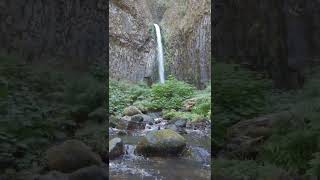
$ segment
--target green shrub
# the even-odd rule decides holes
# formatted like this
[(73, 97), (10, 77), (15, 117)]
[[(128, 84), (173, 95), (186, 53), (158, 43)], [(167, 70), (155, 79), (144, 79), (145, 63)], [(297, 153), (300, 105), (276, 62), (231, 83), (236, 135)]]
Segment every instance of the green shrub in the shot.
[(171, 76), (166, 80), (164, 84), (159, 83), (157, 84), (152, 85), (151, 92), (151, 96), (152, 100), (153, 108), (158, 109), (177, 109), (181, 108), (182, 104), (183, 101), (191, 97), (194, 93), (195, 88), (188, 84), (182, 81), (177, 80)]
[(204, 116), (209, 117), (209, 112), (211, 109), (211, 93), (204, 93), (194, 97), (196, 98), (196, 102), (194, 106), (193, 108), (192, 106), (192, 113), (193, 113)]
[(102, 84), (98, 81), (92, 77), (86, 77), (76, 81), (70, 82), (66, 88), (65, 95), (65, 99), (67, 104), (72, 105), (83, 106), (87, 106), (88, 108), (88, 112), (95, 110), (95, 109), (103, 104), (104, 94), (105, 94), (105, 90)]
[(215, 63), (213, 66), (214, 79), (213, 84), (213, 113), (216, 120), (223, 121), (225, 124), (230, 125), (242, 119), (246, 119), (251, 118), (263, 112), (266, 105), (266, 93), (271, 87), (271, 82), (265, 79), (259, 78), (259, 74), (246, 70), (235, 64), (231, 64)]
[(276, 134), (271, 137), (264, 145), (261, 154), (261, 158), (266, 161), (284, 168), (292, 172), (299, 173), (304, 173), (309, 167), (309, 162), (312, 158), (312, 154), (316, 152), (318, 149), (317, 145), (318, 141), (318, 133), (314, 131), (306, 130), (299, 130), (297, 129), (285, 135), (280, 135)]
[[(146, 84), (141, 82), (137, 84), (125, 83), (127, 82), (121, 81), (109, 80), (109, 96), (108, 94), (109, 100), (109, 112), (111, 113), (118, 114), (122, 113), (123, 109), (138, 100), (140, 101), (146, 99), (150, 97), (150, 89)], [(144, 104), (145, 105), (149, 104), (145, 101), (144, 102), (139, 104), (142, 108)]]

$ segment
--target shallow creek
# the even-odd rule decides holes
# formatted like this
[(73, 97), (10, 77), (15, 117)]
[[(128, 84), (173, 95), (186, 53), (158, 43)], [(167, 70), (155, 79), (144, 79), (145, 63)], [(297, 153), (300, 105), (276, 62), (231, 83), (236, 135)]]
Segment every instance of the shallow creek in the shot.
[(135, 131), (123, 136), (117, 136), (118, 129), (112, 128), (109, 129), (109, 138), (119, 137), (123, 140), (125, 148), (125, 154), (122, 156), (114, 160), (110, 160), (109, 165), (109, 178), (113, 180), (150, 180), (194, 180), (192, 179), (201, 180), (205, 180), (210, 179), (210, 154), (211, 150), (210, 141), (210, 126), (205, 130), (196, 130), (185, 128), (187, 134), (183, 134), (187, 141), (187, 146), (193, 153), (192, 157), (183, 156), (175, 157), (146, 157), (134, 155), (135, 146), (141, 137), (145, 135), (148, 131), (157, 130), (158, 128), (163, 129), (167, 122), (168, 121), (160, 119), (160, 123), (153, 125), (146, 125), (145, 130)]

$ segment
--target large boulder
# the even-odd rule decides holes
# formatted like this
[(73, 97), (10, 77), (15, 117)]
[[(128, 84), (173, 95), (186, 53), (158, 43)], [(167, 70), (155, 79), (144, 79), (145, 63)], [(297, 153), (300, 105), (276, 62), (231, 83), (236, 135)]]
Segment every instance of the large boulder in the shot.
[(138, 114), (142, 114), (142, 113), (137, 107), (133, 106), (128, 106), (130, 107), (125, 108), (123, 112), (124, 115), (127, 116), (132, 116)]
[(146, 156), (162, 156), (173, 155), (177, 155), (182, 152), (186, 145), (186, 141), (184, 137), (170, 129), (164, 129), (162, 130), (157, 130), (149, 132), (149, 133), (139, 141), (137, 147), (136, 146), (136, 151), (138, 154), (142, 154)]
[(102, 164), (102, 160), (101, 159), (98, 155), (91, 151), (91, 149), (82, 142), (78, 140), (68, 140), (61, 144), (56, 146), (54, 146), (48, 149), (46, 153), (46, 157), (48, 161), (48, 166), (50, 170), (57, 170), (61, 172), (69, 173), (81, 168), (92, 165), (98, 165)]
[(261, 149), (260, 147), (272, 134), (274, 127), (278, 126), (279, 123), (286, 123), (287, 126), (291, 126), (291, 121), (294, 117), (294, 113), (287, 111), (282, 111), (284, 112), (275, 113), (255, 118), (247, 120), (241, 121), (229, 128), (227, 134), (227, 142), (222, 149), (218, 155), (223, 156), (234, 157), (239, 156), (251, 158), (255, 158), (255, 157)]
[(103, 168), (98, 166), (92, 166), (88, 167), (82, 168), (74, 172), (69, 175), (69, 179), (67, 180), (107, 180), (108, 178), (108, 170), (107, 168)]
[(117, 157), (118, 157), (124, 153), (124, 148), (122, 140), (119, 138), (113, 138), (113, 139), (109, 141), (109, 159), (113, 159)]

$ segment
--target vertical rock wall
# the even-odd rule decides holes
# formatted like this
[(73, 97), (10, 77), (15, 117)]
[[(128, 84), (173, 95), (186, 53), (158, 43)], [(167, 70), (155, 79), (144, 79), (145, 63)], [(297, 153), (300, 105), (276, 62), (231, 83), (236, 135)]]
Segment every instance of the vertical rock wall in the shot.
[(179, 79), (186, 81), (195, 85), (199, 88), (204, 88), (211, 78), (211, 5), (209, 0), (203, 0), (199, 1), (191, 0), (186, 1), (175, 2), (174, 8), (167, 10), (162, 23), (165, 45), (165, 57), (167, 73), (173, 75)]
[(304, 66), (313, 63), (320, 63), (320, 40), (319, 36), (320, 32), (319, 23), (320, 13), (319, 9), (320, 5), (320, 0), (311, 1), (299, 0), (263, 0), (259, 1), (253, 0), (245, 0), (241, 1), (231, 0), (216, 0), (214, 7), (214, 30), (213, 34), (214, 48), (213, 53), (217, 58), (217, 60), (223, 60), (228, 58), (232, 58), (256, 70), (263, 71), (267, 71), (274, 80), (277, 87), (286, 88), (296, 88), (301, 85), (300, 78)]
[(0, 51), (11, 54), (11, 53), (18, 54), (26, 58), (30, 61), (35, 61), (39, 60), (65, 64), (73, 62), (74, 64), (87, 66), (87, 64), (98, 60), (105, 61), (104, 52), (107, 45), (106, 41), (107, 37), (106, 20), (107, 4), (107, 0), (16, 0), (2, 0), (0, 3)]
[(110, 1), (109, 6), (109, 77), (115, 79), (124, 79), (132, 81), (136, 81), (143, 80), (144, 77), (151, 77), (155, 67), (156, 44), (150, 29), (154, 27), (151, 23), (151, 15), (148, 8), (143, 0), (136, 1), (132, 0), (114, 1)]

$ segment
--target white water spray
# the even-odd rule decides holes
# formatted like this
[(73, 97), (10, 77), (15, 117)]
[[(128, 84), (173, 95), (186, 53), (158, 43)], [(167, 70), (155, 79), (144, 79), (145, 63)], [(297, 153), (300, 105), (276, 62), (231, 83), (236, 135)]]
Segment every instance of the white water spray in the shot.
[(160, 27), (156, 24), (154, 24), (156, 30), (157, 42), (158, 55), (157, 55), (159, 71), (160, 83), (164, 83), (164, 66), (163, 51), (161, 39)]

